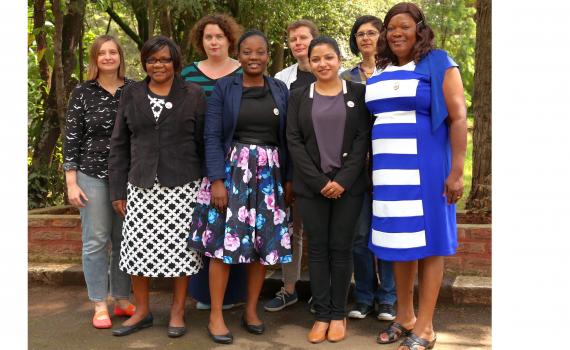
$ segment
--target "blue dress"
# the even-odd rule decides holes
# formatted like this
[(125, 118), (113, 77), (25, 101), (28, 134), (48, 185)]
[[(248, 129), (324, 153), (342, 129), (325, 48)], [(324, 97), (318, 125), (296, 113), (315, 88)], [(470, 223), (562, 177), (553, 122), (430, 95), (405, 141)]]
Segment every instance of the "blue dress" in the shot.
[(431, 59), (429, 69), (420, 62), (417, 67), (413, 61), (403, 66), (390, 65), (368, 80), (365, 99), (368, 109), (375, 117), (372, 133), (372, 145), (373, 211), (369, 247), (378, 258), (390, 261), (410, 261), (432, 256), (454, 255), (457, 245), (455, 205), (448, 205), (443, 193), (445, 181), (451, 168), (451, 154), (448, 125), (444, 122), (433, 123), (434, 110), (444, 109), (447, 115), (441, 91), (432, 92), (433, 87), (441, 89), (441, 85), (436, 83), (442, 81), (445, 70), (456, 65), (451, 58), (437, 50), (437, 57)]

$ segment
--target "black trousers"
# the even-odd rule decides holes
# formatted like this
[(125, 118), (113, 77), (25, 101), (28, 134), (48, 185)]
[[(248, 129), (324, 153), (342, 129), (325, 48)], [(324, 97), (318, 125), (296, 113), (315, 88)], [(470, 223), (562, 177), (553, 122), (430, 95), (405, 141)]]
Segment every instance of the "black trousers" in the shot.
[(355, 236), (355, 227), (362, 205), (363, 195), (353, 196), (345, 192), (339, 199), (328, 199), (320, 195), (310, 198), (298, 196), (296, 200), (299, 207), (304, 227), (308, 240), (308, 250), (310, 281), (313, 303), (316, 313), (316, 320), (320, 321), (341, 320), (347, 316), (347, 298), (353, 267), (353, 243)]

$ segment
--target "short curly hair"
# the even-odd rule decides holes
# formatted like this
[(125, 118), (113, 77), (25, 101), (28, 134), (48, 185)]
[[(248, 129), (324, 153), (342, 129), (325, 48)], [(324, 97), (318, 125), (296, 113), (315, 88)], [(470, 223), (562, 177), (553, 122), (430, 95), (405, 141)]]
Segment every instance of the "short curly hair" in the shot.
[(196, 22), (191, 31), (190, 36), (192, 45), (196, 51), (198, 51), (202, 56), (206, 56), (206, 54), (203, 45), (204, 28), (209, 24), (214, 24), (219, 26), (228, 40), (230, 45), (229, 44), (228, 54), (233, 57), (236, 53), (236, 47), (237, 39), (241, 36), (243, 29), (236, 21), (233, 17), (225, 14), (215, 14), (211, 15), (206, 15)]
[(416, 24), (416, 42), (412, 50), (412, 55), (416, 64), (434, 48), (434, 32), (427, 23), (426, 19), (424, 14), (418, 6), (412, 3), (407, 2), (403, 2), (395, 5), (388, 11), (385, 17), (383, 25), (383, 30), (380, 36), (377, 47), (377, 67), (384, 69), (389, 63), (398, 64), (398, 59), (389, 47), (387, 39), (387, 28), (392, 18), (397, 15), (402, 14), (407, 14), (411, 16)]

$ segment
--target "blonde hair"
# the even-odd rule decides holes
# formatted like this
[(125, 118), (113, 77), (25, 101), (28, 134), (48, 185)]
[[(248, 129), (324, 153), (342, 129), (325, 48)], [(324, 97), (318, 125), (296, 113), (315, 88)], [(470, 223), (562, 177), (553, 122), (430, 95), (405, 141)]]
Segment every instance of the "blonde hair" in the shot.
[(101, 47), (105, 42), (112, 41), (117, 47), (118, 52), (120, 57), (120, 63), (119, 68), (117, 74), (120, 79), (125, 78), (125, 65), (123, 52), (122, 48), (117, 40), (113, 36), (107, 35), (101, 35), (95, 39), (90, 48), (89, 56), (88, 71), (88, 80), (93, 80), (97, 78), (99, 72), (97, 64), (98, 54)]

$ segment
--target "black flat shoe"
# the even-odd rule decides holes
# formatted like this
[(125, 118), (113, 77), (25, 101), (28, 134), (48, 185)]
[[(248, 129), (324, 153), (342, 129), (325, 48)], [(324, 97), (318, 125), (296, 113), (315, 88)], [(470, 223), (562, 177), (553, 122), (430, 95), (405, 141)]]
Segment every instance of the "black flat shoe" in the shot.
[(167, 332), (167, 336), (171, 338), (175, 338), (183, 336), (187, 331), (187, 329), (185, 326), (181, 327), (176, 327), (168, 326)]
[(252, 334), (259, 335), (263, 334), (265, 330), (265, 326), (263, 323), (259, 325), (254, 325), (248, 324), (246, 320), (245, 319), (245, 315), (243, 315), (241, 320), (241, 324), (248, 332)]
[(226, 333), (228, 334), (222, 335), (216, 335), (212, 334), (208, 326), (207, 328), (208, 334), (215, 343), (224, 344), (229, 344), (233, 343), (233, 336), (231, 332)]
[(140, 321), (134, 325), (130, 326), (124, 326), (116, 329), (111, 332), (115, 336), (125, 336), (136, 332), (145, 328), (147, 328), (153, 326), (153, 317), (151, 313), (150, 313), (146, 316)]

